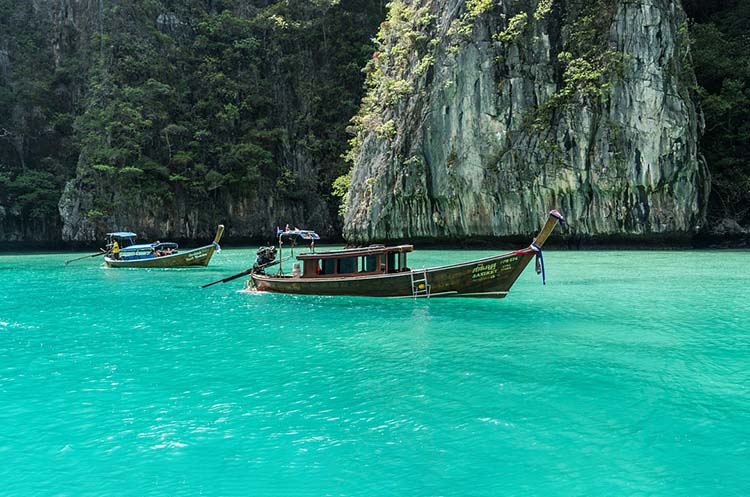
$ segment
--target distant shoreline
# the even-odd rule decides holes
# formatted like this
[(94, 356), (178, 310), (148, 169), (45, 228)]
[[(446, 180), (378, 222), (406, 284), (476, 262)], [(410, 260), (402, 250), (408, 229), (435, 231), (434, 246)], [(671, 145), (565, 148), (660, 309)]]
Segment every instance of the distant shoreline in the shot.
[[(610, 236), (588, 237), (561, 235), (557, 233), (546, 242), (546, 248), (569, 250), (694, 250), (717, 249), (750, 249), (750, 235), (723, 236), (701, 234), (689, 236), (685, 235), (669, 235), (645, 237), (629, 236)], [(527, 246), (531, 240), (531, 236), (514, 236), (512, 237), (475, 237), (465, 240), (439, 240), (423, 238), (388, 240), (388, 244), (413, 244), (418, 249), (444, 249), (448, 250), (471, 249), (489, 249), (508, 250)], [(102, 243), (66, 242), (61, 241), (51, 242), (4, 241), (0, 243), (0, 254), (24, 253), (97, 251)], [(275, 244), (276, 240), (261, 240), (253, 238), (229, 238), (222, 241), (221, 245), (226, 248), (257, 247), (268, 243)], [(211, 242), (200, 239), (194, 240), (176, 239), (177, 243), (184, 248), (196, 247)], [(319, 245), (347, 245), (342, 238), (333, 238)]]

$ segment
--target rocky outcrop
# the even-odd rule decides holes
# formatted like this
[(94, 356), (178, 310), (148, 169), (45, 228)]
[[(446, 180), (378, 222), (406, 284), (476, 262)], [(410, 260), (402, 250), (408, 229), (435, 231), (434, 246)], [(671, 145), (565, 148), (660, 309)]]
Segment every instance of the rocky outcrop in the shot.
[(572, 234), (587, 237), (655, 237), (693, 234), (703, 222), (709, 185), (706, 170), (697, 149), (702, 120), (688, 92), (693, 81), (685, 16), (677, 0), (524, 1), (418, 0), (392, 3), (390, 16), (379, 36), (380, 46), (369, 66), (369, 90), (359, 117), (354, 166), (345, 219), (344, 236), (354, 242), (390, 239), (458, 240), (467, 237), (503, 237), (534, 233), (547, 210), (558, 207), (569, 219)]
[(62, 237), (66, 240), (83, 240), (87, 241), (96, 239), (96, 227), (93, 222), (89, 222), (86, 215), (93, 207), (93, 195), (89, 194), (82, 194), (83, 188), (79, 181), (73, 180), (66, 183), (64, 190), (59, 202), (59, 210), (62, 219), (67, 220), (62, 229)]
[[(345, 104), (332, 108), (320, 101), (341, 76), (360, 76), (354, 56), (345, 63), (337, 58), (352, 42), (365, 43), (372, 34), (361, 29), (335, 33), (339, 23), (358, 21), (365, 25), (374, 18), (372, 6), (356, 6), (321, 5), (298, 2), (298, 12), (290, 13), (294, 6), (273, 9), (277, 3), (261, 0), (200, 7), (191, 2), (157, 2), (163, 9), (136, 9), (131, 7), (105, 11), (105, 27), (111, 38), (103, 50), (105, 63), (91, 79), (93, 84), (82, 121), (100, 123), (102, 128), (137, 117), (144, 127), (127, 127), (126, 139), (95, 132), (83, 140), (76, 176), (68, 182), (59, 205), (63, 225), (61, 234), (64, 241), (88, 242), (113, 229), (129, 229), (149, 237), (184, 239), (212, 237), (218, 223), (226, 224), (225, 238), (237, 240), (267, 240), (279, 225), (289, 223), (314, 228), (329, 240), (342, 230), (328, 191), (345, 146), (345, 127), (361, 90), (359, 84), (338, 93), (344, 99), (350, 89), (357, 99), (348, 97), (349, 112)], [(122, 80), (130, 80), (137, 93), (150, 84), (165, 96), (146, 102), (118, 96), (130, 113), (124, 116), (113, 103)], [(152, 57), (147, 69), (131, 63), (144, 55), (131, 53), (133, 46)], [(322, 25), (323, 44), (312, 46), (294, 38), (320, 38)], [(122, 160), (117, 149), (139, 151)], [(98, 118), (101, 109), (111, 109), (115, 117)], [(174, 103), (170, 109), (158, 107), (167, 99)], [(143, 129), (150, 137), (136, 142)], [(177, 65), (191, 74), (175, 74)]]
[(266, 241), (278, 224), (314, 228), (329, 239), (340, 236), (341, 226), (330, 185), (347, 167), (341, 157), (348, 138), (346, 127), (362, 95), (360, 66), (367, 60), (371, 37), (384, 14), (383, 4), (374, 1), (320, 2), (263, 0), (210, 2), (171, 1), (136, 2), (121, 0), (37, 0), (8, 3), (0, 28), (0, 242), (92, 243), (113, 229), (128, 229), (148, 237), (179, 239), (211, 238), (219, 222), (226, 225), (225, 239)]
[[(326, 205), (316, 197), (290, 202), (286, 199), (280, 199), (272, 194), (265, 196), (254, 195), (233, 197), (227, 194), (219, 194), (209, 201), (197, 202), (188, 195), (179, 194), (168, 198), (122, 190), (94, 191), (78, 178), (67, 183), (59, 204), (60, 214), (64, 222), (62, 229), (62, 239), (67, 242), (89, 242), (102, 239), (102, 235), (109, 231), (125, 230), (134, 231), (142, 238), (151, 239), (166, 238), (180, 240), (211, 239), (219, 223), (227, 225), (225, 236), (236, 241), (259, 240), (269, 240), (284, 220), (294, 219), (303, 220), (326, 234), (335, 232), (329, 220), (329, 211)], [(106, 199), (117, 207), (112, 214), (100, 215), (94, 205)]]

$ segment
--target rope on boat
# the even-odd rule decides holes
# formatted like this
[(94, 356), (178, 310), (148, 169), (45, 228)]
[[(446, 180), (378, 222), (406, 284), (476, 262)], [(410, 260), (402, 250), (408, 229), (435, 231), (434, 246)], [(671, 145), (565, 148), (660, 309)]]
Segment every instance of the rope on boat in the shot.
[(216, 252), (219, 253), (221, 252), (221, 248), (219, 244), (217, 242), (213, 242), (213, 246), (214, 246)]
[(543, 280), (543, 285), (546, 285), (546, 277), (544, 264), (542, 251), (541, 247), (534, 242), (532, 242), (530, 246), (531, 250), (533, 250), (536, 254), (536, 270), (537, 274), (541, 273)]

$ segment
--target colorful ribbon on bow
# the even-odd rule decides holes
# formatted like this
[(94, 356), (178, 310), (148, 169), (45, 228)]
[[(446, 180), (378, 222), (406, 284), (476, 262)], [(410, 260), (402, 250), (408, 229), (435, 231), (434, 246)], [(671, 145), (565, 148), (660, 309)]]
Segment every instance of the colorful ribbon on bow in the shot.
[(531, 242), (530, 248), (536, 253), (536, 270), (537, 274), (541, 273), (543, 280), (543, 285), (546, 285), (546, 276), (545, 271), (542, 250), (535, 242)]

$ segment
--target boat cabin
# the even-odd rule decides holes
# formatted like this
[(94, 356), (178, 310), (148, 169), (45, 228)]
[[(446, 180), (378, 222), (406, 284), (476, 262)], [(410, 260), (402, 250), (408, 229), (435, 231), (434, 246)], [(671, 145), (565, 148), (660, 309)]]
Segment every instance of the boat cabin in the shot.
[(403, 245), (387, 247), (383, 245), (372, 245), (367, 247), (298, 255), (297, 259), (301, 261), (303, 265), (300, 277), (307, 278), (323, 277), (328, 278), (340, 276), (347, 277), (362, 276), (410, 271), (407, 264), (407, 253), (413, 251), (413, 245)]
[(170, 255), (176, 255), (178, 252), (178, 244), (170, 242), (158, 242), (154, 243), (148, 244), (131, 245), (121, 249), (120, 252), (120, 258), (123, 260), (133, 260), (148, 259)]

